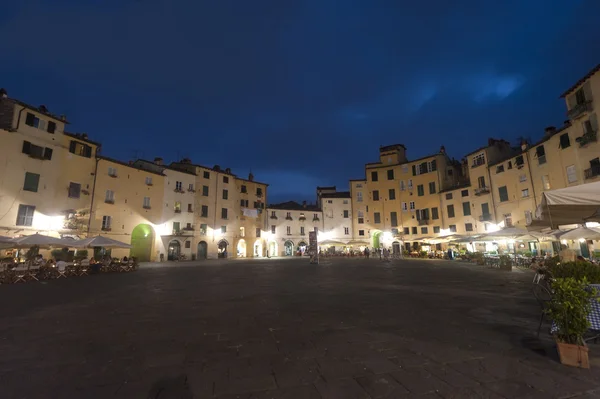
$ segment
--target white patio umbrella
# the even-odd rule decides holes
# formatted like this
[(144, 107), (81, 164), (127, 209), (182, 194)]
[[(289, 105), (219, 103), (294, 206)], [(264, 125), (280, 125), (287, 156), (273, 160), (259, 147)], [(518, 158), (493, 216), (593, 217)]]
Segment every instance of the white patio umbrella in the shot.
[(600, 231), (592, 228), (584, 227), (579, 227), (574, 229), (562, 233), (562, 234), (558, 233), (557, 235), (560, 240), (577, 240), (581, 239), (592, 240), (600, 240)]
[(324, 245), (339, 246), (348, 245), (344, 243), (339, 241), (333, 240), (324, 240), (324, 241), (317, 243), (320, 245)]
[(41, 248), (49, 248), (58, 247), (58, 248), (71, 246), (71, 242), (61, 239), (53, 237), (42, 235), (37, 233), (32, 235), (21, 237), (14, 238), (0, 244), (0, 247), (5, 248), (10, 248), (21, 249), (30, 248), (34, 246), (37, 246)]
[(72, 245), (72, 247), (77, 248), (88, 248), (101, 247), (109, 249), (112, 248), (132, 248), (132, 246), (128, 244), (102, 236), (96, 236), (80, 240), (75, 241)]

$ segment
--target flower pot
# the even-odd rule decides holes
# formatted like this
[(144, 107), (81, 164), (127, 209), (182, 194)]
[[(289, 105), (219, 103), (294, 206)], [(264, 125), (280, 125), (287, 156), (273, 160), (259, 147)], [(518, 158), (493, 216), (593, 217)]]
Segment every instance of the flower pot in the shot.
[(583, 346), (556, 341), (559, 355), (561, 363), (565, 365), (583, 368), (590, 369), (588, 353), (588, 349), (587, 345)]

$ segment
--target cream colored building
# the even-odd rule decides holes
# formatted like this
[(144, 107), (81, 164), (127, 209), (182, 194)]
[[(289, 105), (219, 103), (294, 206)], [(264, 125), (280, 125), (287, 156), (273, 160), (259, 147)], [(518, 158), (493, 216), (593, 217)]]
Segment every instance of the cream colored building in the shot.
[(196, 200), (195, 223), (197, 227), (198, 241), (196, 245), (198, 259), (209, 258), (240, 257), (262, 257), (267, 255), (267, 238), (262, 236), (265, 228), (265, 205), (267, 197), (267, 184), (255, 181), (253, 175), (249, 173), (248, 180), (238, 177), (232, 173), (230, 169), (222, 169), (217, 165), (212, 168), (194, 164), (188, 158), (179, 162), (171, 163), (170, 167), (195, 174)]
[(120, 257), (128, 255), (137, 257), (141, 261), (159, 261), (163, 248), (159, 228), (161, 224), (163, 213), (162, 209), (165, 186), (165, 177), (162, 173), (146, 170), (138, 166), (102, 156), (98, 156), (92, 195), (93, 200), (91, 213), (89, 235), (94, 236), (100, 234), (119, 241), (131, 244), (134, 247), (130, 250), (112, 250), (112, 257)]
[(266, 233), (269, 237), (269, 256), (295, 256), (299, 253), (304, 254), (309, 242), (309, 232), (313, 231), (316, 227), (320, 232), (323, 231), (323, 214), (321, 210), (317, 205), (309, 204), (303, 202), (302, 204), (292, 201), (276, 204), (270, 204), (267, 208), (266, 212), (268, 228)]
[[(352, 224), (353, 215), (352, 210), (351, 195), (349, 191), (338, 192), (336, 187), (317, 187), (317, 204), (323, 213), (323, 225), (319, 235), (319, 241), (329, 240), (344, 243), (351, 241), (353, 237), (353, 228)], [(334, 248), (342, 247), (342, 245), (334, 245)]]
[(0, 89), (0, 183), (0, 235), (9, 236), (18, 236), (39, 233), (56, 236), (69, 236), (78, 237), (85, 236), (90, 209), (92, 187), (95, 167), (95, 156), (98, 144), (87, 139), (87, 135), (78, 135), (65, 132), (67, 122), (65, 117), (54, 115), (44, 105), (36, 107), (8, 97), (6, 91)]

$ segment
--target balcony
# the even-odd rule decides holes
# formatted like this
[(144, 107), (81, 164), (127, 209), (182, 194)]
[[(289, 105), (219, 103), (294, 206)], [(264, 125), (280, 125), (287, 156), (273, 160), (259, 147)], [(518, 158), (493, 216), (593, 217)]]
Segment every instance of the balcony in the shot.
[(480, 222), (491, 221), (492, 219), (492, 215), (490, 214), (484, 214), (480, 216), (479, 219)]
[(151, 206), (149, 205), (145, 205), (144, 204), (143, 209), (150, 210), (151, 208)]
[(153, 186), (153, 183), (151, 182), (146, 182), (145, 184), (148, 186)]
[(485, 194), (489, 194), (490, 192), (490, 188), (488, 187), (480, 187), (475, 189), (475, 195), (478, 196)]
[(600, 165), (592, 165), (591, 168), (584, 170), (584, 175), (585, 179), (591, 179), (596, 177), (600, 175)]
[(181, 209), (174, 209), (174, 212), (180, 214), (182, 212)]
[(185, 192), (181, 189), (176, 188), (175, 190), (174, 188), (174, 192), (177, 193), (183, 193)]
[(270, 219), (274, 219), (275, 220), (279, 218), (275, 215), (271, 215), (270, 218)]
[(314, 219), (313, 217), (313, 222), (317, 222), (320, 221), (320, 218), (316, 217)]
[(109, 173), (108, 176), (113, 178), (117, 178), (118, 177), (116, 173)]
[(111, 231), (111, 227), (102, 227), (101, 230), (103, 231), (107, 231), (107, 232)]
[(593, 142), (597, 142), (597, 132), (595, 131), (588, 131), (581, 136), (576, 138), (576, 141), (579, 143), (580, 147), (584, 147), (588, 144)]
[(567, 115), (569, 119), (576, 119), (581, 116), (585, 114), (585, 113), (593, 110), (592, 103), (592, 101), (588, 101), (581, 103), (574, 106), (574, 107), (567, 111)]
[(115, 203), (114, 199), (105, 199), (105, 201), (104, 202), (108, 204), (113, 204)]
[(285, 219), (290, 221), (294, 219), (290, 216), (286, 216), (286, 218)]
[(188, 189), (187, 191), (190, 193), (194, 193), (197, 191), (194, 189)]
[(300, 219), (298, 220), (302, 221), (306, 221), (306, 217), (302, 216), (298, 218)]
[(194, 231), (194, 227), (192, 226), (187, 226), (182, 229), (185, 231)]
[(417, 221), (419, 226), (424, 226), (429, 224), (429, 219), (421, 219)]

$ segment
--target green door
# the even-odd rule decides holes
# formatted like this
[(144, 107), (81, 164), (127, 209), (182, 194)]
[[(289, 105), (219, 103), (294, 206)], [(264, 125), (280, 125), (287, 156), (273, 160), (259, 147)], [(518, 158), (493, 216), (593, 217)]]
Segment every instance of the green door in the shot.
[(152, 246), (154, 239), (154, 232), (151, 226), (144, 224), (140, 224), (133, 229), (131, 239), (131, 243), (132, 247), (130, 251), (130, 257), (136, 257), (139, 262), (147, 262), (151, 260)]

